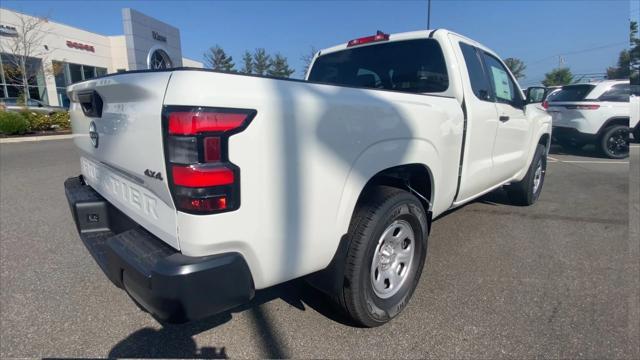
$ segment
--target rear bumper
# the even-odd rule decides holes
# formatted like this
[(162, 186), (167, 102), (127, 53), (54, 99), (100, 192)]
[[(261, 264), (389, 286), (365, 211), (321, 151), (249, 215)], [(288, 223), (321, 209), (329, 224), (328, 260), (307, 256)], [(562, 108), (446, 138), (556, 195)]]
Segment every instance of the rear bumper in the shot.
[(142, 228), (115, 208), (78, 177), (65, 180), (65, 191), (80, 237), (87, 248), (108, 278), (117, 286), (125, 290), (140, 305), (159, 319), (170, 322), (183, 322), (198, 319), (224, 311), (249, 301), (253, 296), (255, 291), (250, 271), (243, 257), (237, 253), (229, 253), (200, 257), (191, 257), (183, 255)]
[(578, 129), (570, 127), (553, 126), (552, 133), (552, 137), (556, 140), (560, 142), (592, 143), (597, 141), (597, 134), (592, 134), (580, 132)]

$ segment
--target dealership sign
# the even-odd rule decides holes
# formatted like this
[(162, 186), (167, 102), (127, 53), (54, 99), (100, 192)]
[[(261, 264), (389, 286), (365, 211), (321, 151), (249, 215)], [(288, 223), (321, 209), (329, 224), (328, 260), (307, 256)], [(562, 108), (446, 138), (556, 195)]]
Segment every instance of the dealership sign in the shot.
[(12, 26), (4, 25), (0, 25), (0, 35), (3, 36), (17, 37), (18, 36), (18, 32), (16, 28)]
[(68, 47), (77, 49), (84, 50), (92, 52), (95, 52), (94, 46), (89, 45), (72, 41), (68, 40), (67, 39), (66, 44)]
[(167, 42), (167, 38), (164, 36), (155, 31), (152, 31), (152, 37), (156, 40), (163, 42)]

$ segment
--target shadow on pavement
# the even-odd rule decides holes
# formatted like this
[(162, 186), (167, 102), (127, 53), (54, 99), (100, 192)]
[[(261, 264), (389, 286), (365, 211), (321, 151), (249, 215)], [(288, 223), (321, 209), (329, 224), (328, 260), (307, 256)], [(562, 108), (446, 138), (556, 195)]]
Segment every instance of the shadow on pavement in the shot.
[(166, 324), (159, 330), (148, 327), (136, 331), (115, 345), (110, 351), (108, 357), (111, 358), (209, 358), (222, 359), (227, 358), (225, 347), (206, 347), (198, 348), (192, 336), (208, 329), (216, 327), (230, 320), (231, 318), (230, 314), (226, 313), (193, 323), (174, 325), (170, 324)]
[(304, 311), (309, 307), (334, 321), (350, 326), (356, 326), (342, 315), (324, 294), (310, 286), (303, 280), (295, 280), (263, 290), (257, 291), (253, 301), (227, 312), (194, 322), (183, 324), (162, 324), (162, 328), (158, 329), (146, 327), (136, 331), (112, 347), (109, 353), (108, 358), (208, 358), (221, 359), (228, 358), (225, 346), (205, 346), (198, 348), (193, 336), (205, 331), (213, 329), (230, 321), (235, 313), (247, 311), (256, 329), (261, 334), (259, 338), (263, 352), (262, 356), (266, 358), (287, 358), (291, 356), (286, 349), (281, 338), (275, 330), (268, 314), (262, 305), (276, 299), (280, 299), (299, 310)]
[(579, 147), (565, 146), (557, 144), (552, 144), (549, 153), (552, 155), (567, 155), (584, 157), (599, 158), (606, 158), (602, 153), (595, 145), (589, 144)]
[(493, 191), (482, 196), (476, 200), (471, 203), (478, 202), (483, 204), (494, 205), (500, 205), (515, 206), (508, 197), (507, 193), (502, 187)]

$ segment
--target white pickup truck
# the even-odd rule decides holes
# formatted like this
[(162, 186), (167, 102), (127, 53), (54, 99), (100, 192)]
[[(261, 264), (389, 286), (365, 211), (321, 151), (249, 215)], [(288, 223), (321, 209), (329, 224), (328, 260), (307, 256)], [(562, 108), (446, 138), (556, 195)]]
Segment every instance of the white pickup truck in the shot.
[(504, 185), (513, 202), (528, 206), (537, 200), (543, 186), (552, 120), (540, 105), (529, 104), (509, 70), (493, 51), (470, 39), (443, 29), (391, 35), (380, 33), (320, 51), (315, 58), (305, 80), (280, 79), (184, 68), (115, 74), (71, 85), (68, 90), (74, 139), (81, 156), (81, 176), (66, 180), (65, 190), (81, 239), (112, 282), (127, 292), (142, 307), (162, 321), (179, 322), (205, 317), (250, 301), (256, 291), (303, 276), (337, 302), (352, 319), (364, 326), (379, 326), (396, 316), (407, 305), (423, 270), (432, 218)]

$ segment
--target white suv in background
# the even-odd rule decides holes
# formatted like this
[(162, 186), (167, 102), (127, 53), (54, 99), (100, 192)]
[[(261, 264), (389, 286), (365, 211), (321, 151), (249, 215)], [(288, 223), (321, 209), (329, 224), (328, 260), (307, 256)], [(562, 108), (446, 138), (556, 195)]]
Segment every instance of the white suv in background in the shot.
[(640, 85), (631, 85), (631, 93), (629, 102), (630, 110), (630, 128), (632, 132), (633, 136), (635, 142), (640, 142)]
[(552, 94), (547, 98), (548, 104), (548, 112), (552, 115), (553, 123), (553, 136), (561, 145), (581, 148), (588, 143), (594, 143), (608, 158), (623, 158), (628, 156), (629, 147), (630, 113), (629, 105), (630, 85), (628, 80), (608, 80), (595, 83), (566, 85), (559, 91)]

